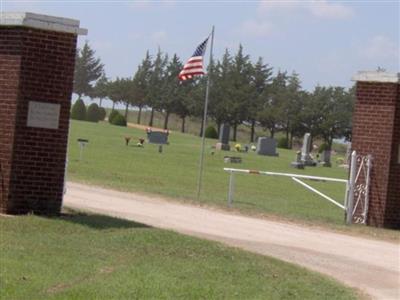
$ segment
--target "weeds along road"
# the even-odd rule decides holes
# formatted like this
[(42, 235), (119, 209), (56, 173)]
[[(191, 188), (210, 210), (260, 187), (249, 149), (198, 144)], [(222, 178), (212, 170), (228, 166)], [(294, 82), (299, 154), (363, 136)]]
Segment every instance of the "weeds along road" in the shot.
[(221, 211), (168, 201), (161, 197), (119, 192), (75, 183), (67, 183), (67, 193), (64, 198), (64, 205), (74, 209), (94, 212), (127, 219), (157, 227), (176, 231), (181, 233), (221, 242), (253, 252), (278, 258), (285, 261), (291, 262), (328, 275), (352, 287), (358, 288), (376, 299), (400, 299), (400, 248), (398, 244), (335, 233), (329, 231), (262, 219), (236, 215)]

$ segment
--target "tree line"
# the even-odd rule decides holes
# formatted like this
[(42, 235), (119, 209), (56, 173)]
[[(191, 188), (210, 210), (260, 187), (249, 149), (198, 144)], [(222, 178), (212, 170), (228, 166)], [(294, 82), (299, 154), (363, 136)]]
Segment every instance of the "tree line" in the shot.
[[(218, 131), (222, 123), (231, 124), (233, 133), (232, 139), (236, 141), (238, 126), (243, 125), (250, 127), (249, 142), (255, 142), (255, 129), (258, 125), (269, 131), (272, 138), (278, 132), (284, 132), (288, 149), (292, 147), (294, 138), (301, 137), (308, 131), (313, 138), (322, 138), (330, 149), (334, 138), (350, 137), (354, 90), (336, 86), (316, 86), (312, 92), (303, 89), (297, 72), (276, 71), (260, 57), (254, 63), (240, 44), (238, 50), (232, 55), (227, 48), (221, 59), (212, 61), (206, 70), (211, 82), (208, 117), (215, 121)], [(148, 50), (132, 77), (110, 79), (106, 77), (104, 66), (86, 42), (77, 54), (74, 84), (74, 91), (79, 97), (86, 96), (100, 99), (100, 107), (103, 99), (111, 100), (114, 108), (117, 103), (125, 104), (125, 120), (128, 115), (129, 107), (135, 107), (138, 111), (136, 123), (140, 124), (143, 109), (150, 109), (150, 120), (148, 126), (153, 126), (154, 115), (156, 111), (164, 113), (164, 128), (167, 129), (170, 115), (175, 113), (181, 120), (181, 131), (185, 133), (185, 122), (188, 117), (202, 117), (206, 84), (206, 76), (180, 82), (178, 76), (184, 65), (176, 53), (171, 57), (159, 49), (153, 57)], [(200, 135), (204, 129), (200, 128)]]

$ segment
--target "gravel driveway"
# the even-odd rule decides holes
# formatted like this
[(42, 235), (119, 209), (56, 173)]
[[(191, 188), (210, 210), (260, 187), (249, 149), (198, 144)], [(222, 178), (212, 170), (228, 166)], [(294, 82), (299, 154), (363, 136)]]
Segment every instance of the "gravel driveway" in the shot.
[(239, 247), (249, 251), (282, 259), (331, 276), (349, 286), (357, 288), (377, 299), (400, 299), (400, 248), (399, 244), (340, 234), (304, 226), (237, 215), (217, 210), (165, 200), (161, 197), (144, 195), (139, 193), (126, 193), (74, 183), (68, 183), (66, 195), (64, 199), (64, 205), (71, 208), (95, 212), (127, 219), (157, 227), (176, 231), (185, 234), (222, 242), (228, 245)]

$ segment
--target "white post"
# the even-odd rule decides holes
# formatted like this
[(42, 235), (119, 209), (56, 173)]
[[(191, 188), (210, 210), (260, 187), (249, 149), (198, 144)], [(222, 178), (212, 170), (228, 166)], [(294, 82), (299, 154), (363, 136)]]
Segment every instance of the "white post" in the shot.
[(354, 199), (355, 181), (356, 177), (357, 159), (357, 154), (355, 150), (354, 150), (351, 155), (351, 164), (350, 168), (349, 185), (349, 191), (347, 200), (346, 215), (346, 224), (350, 225), (352, 223), (353, 213)]
[(84, 147), (82, 143), (79, 143), (80, 147), (80, 159), (78, 160), (82, 161), (83, 153), (83, 147)]
[(229, 182), (228, 199), (228, 207), (231, 207), (232, 205), (234, 193), (234, 172), (231, 171), (230, 174)]
[(369, 193), (370, 177), (370, 173), (372, 165), (372, 157), (373, 156), (369, 155), (367, 157), (367, 169), (365, 189), (365, 203), (363, 215), (364, 215), (363, 223), (366, 224), (368, 212), (369, 200)]

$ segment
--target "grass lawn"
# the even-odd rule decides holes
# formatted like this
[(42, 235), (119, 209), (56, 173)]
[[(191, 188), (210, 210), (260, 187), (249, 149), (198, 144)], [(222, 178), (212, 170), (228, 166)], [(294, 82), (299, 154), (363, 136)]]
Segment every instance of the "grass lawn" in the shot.
[[(68, 154), (69, 160), (67, 176), (69, 180), (102, 186), (124, 191), (152, 193), (186, 201), (196, 201), (199, 156), (201, 139), (197, 136), (172, 132), (169, 137), (170, 145), (164, 147), (164, 152), (160, 154), (156, 145), (145, 144), (144, 148), (136, 147), (137, 139), (146, 137), (144, 130), (114, 126), (104, 122), (96, 124), (88, 122), (72, 121), (70, 133)], [(237, 174), (235, 178), (235, 193), (233, 210), (249, 214), (276, 216), (291, 221), (326, 226), (343, 231), (375, 237), (381, 237), (398, 241), (400, 237), (399, 231), (385, 230), (362, 226), (345, 226), (343, 210), (301, 186), (290, 178)], [(223, 171), (223, 167), (229, 167), (293, 173), (340, 178), (347, 178), (347, 170), (335, 166), (336, 157), (332, 156), (333, 168), (309, 167), (304, 170), (296, 170), (289, 165), (295, 159), (295, 150), (278, 149), (279, 157), (258, 156), (254, 152), (244, 153), (217, 151), (211, 156), (211, 146), (216, 144), (216, 140), (207, 140), (203, 185), (200, 203), (227, 208), (227, 195), (229, 174)], [(305, 182), (317, 188), (334, 199), (343, 202), (345, 191), (344, 183)], [(78, 138), (89, 138), (89, 144), (84, 150), (83, 161), (79, 162), (79, 153)], [(242, 164), (224, 164), (223, 159), (224, 155), (242, 156), (243, 160)], [(124, 136), (132, 136), (131, 145), (125, 146)]]
[[(164, 147), (164, 152), (159, 154), (157, 145), (145, 144), (144, 148), (136, 147), (137, 138), (147, 136), (143, 130), (113, 126), (106, 123), (95, 123), (72, 121), (69, 142), (68, 180), (85, 182), (127, 191), (136, 191), (160, 194), (170, 197), (191, 200), (195, 200), (198, 174), (198, 165), (200, 149), (200, 138), (194, 136), (172, 132), (169, 138), (171, 144)], [(234, 207), (244, 211), (253, 211), (276, 214), (296, 219), (319, 221), (342, 224), (344, 216), (342, 210), (296, 183), (289, 178), (284, 178), (248, 175), (236, 175), (235, 196)], [(295, 151), (279, 149), (279, 157), (260, 156), (253, 153), (242, 153), (218, 151), (211, 155), (211, 145), (215, 144), (216, 140), (207, 140), (203, 189), (201, 197), (201, 203), (226, 206), (229, 175), (223, 171), (223, 167), (231, 167), (306, 174), (331, 177), (346, 178), (346, 170), (338, 167), (327, 168), (321, 167), (310, 167), (303, 170), (297, 170), (290, 167), (290, 162), (294, 160)], [(317, 187), (335, 199), (343, 201), (345, 191), (344, 184), (310, 182), (312, 186)], [(89, 145), (84, 150), (84, 160), (80, 162), (77, 138), (89, 138)], [(244, 159), (242, 164), (225, 164), (222, 157), (227, 154), (240, 156)], [(125, 146), (124, 135), (133, 136), (131, 146)]]
[(132, 222), (98, 215), (71, 213), (59, 218), (47, 218), (34, 216), (0, 217), (0, 299), (355, 299), (358, 295), (353, 291), (326, 277), (274, 259), (249, 253), (217, 243), (184, 236), (168, 231), (156, 229)]

